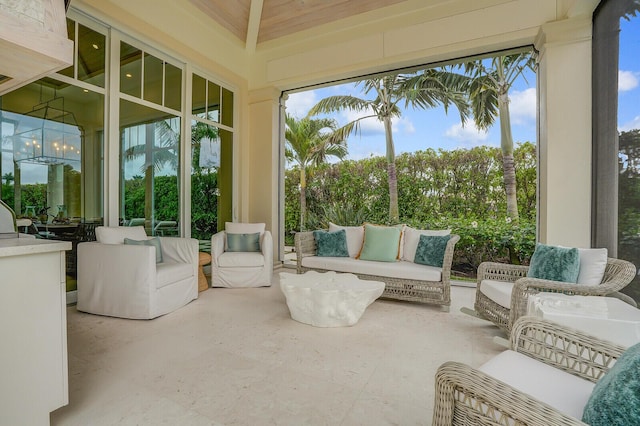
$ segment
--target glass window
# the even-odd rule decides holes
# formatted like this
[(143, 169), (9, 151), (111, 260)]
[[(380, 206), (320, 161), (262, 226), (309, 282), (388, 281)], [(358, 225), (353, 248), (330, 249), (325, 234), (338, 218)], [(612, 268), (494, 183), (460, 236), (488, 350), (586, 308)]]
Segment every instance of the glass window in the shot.
[(223, 88), (222, 93), (222, 124), (231, 127), (233, 126), (233, 93), (225, 88)]
[[(104, 95), (61, 82), (51, 78), (45, 78), (4, 95), (0, 99), (2, 107), (0, 114), (1, 120), (2, 160), (0, 173), (3, 177), (2, 199), (13, 208), (18, 217), (32, 218), (33, 226), (25, 230), (42, 238), (66, 240), (76, 242), (91, 239), (89, 235), (95, 226), (103, 223), (103, 163)], [(67, 282), (69, 290), (75, 289), (76, 266), (76, 249), (67, 252)]]
[(142, 51), (124, 42), (121, 42), (120, 57), (120, 92), (139, 98), (141, 98), (142, 80)]
[(77, 62), (78, 66), (78, 80), (85, 81), (100, 87), (105, 87), (106, 42), (106, 36), (80, 24), (78, 26), (78, 58)]
[(143, 98), (158, 105), (162, 105), (163, 83), (163, 61), (145, 52), (144, 57), (144, 93)]
[(212, 121), (216, 122), (220, 121), (221, 90), (219, 85), (208, 81), (207, 110), (207, 118)]
[(164, 103), (166, 107), (180, 111), (182, 110), (181, 104), (182, 96), (182, 70), (174, 65), (165, 62), (165, 94)]
[[(67, 25), (68, 38), (73, 41), (76, 42), (75, 27), (75, 21), (71, 20), (68, 17), (66, 21)], [(74, 64), (72, 65), (58, 72), (61, 74), (72, 78), (74, 77)], [(74, 63), (77, 62), (77, 58), (74, 54)]]
[(120, 104), (121, 165), (120, 194), (120, 214), (123, 225), (127, 226), (144, 225), (148, 235), (179, 236), (178, 222), (180, 214), (179, 205), (179, 164), (180, 118), (160, 111), (121, 99)]
[(207, 81), (203, 78), (193, 73), (192, 80), (192, 114), (200, 118), (206, 118), (207, 91)]

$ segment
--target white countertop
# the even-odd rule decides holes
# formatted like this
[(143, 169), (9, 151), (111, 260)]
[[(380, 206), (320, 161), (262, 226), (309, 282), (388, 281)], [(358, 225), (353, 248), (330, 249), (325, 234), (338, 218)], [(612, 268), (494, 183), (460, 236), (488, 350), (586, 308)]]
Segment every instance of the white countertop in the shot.
[(58, 251), (71, 250), (72, 246), (71, 242), (63, 241), (49, 240), (29, 238), (11, 238), (7, 239), (0, 239), (0, 258), (5, 257), (44, 253)]

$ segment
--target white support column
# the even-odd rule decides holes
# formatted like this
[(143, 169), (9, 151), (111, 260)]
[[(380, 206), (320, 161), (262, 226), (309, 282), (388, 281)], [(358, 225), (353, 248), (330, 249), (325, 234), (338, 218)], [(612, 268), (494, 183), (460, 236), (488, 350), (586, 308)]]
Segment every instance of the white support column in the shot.
[[(251, 196), (241, 218), (253, 222), (265, 222), (274, 236), (279, 234), (279, 225), (278, 214), (279, 196), (278, 183), (280, 159), (279, 155), (279, 113), (280, 109), (279, 104), (280, 91), (274, 88), (268, 88), (253, 91), (249, 93), (249, 139), (248, 148), (243, 150), (242, 169), (248, 173), (248, 192)], [(278, 238), (274, 238), (274, 245), (278, 244)], [(278, 247), (274, 247), (274, 253), (278, 253)]]
[(539, 102), (539, 138), (538, 235), (539, 242), (589, 248), (591, 239), (591, 163), (592, 157), (591, 94), (591, 18), (581, 17), (546, 24), (542, 26), (535, 44), (540, 53), (538, 78)]

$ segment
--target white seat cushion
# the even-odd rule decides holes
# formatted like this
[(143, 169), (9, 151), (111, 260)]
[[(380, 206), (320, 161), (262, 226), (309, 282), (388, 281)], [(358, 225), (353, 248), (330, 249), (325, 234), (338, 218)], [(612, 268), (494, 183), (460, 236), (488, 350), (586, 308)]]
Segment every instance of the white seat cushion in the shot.
[(347, 257), (327, 257), (309, 256), (302, 259), (302, 264), (304, 267), (353, 273), (395, 278), (437, 282), (441, 280), (442, 272), (441, 268), (402, 261), (394, 262), (383, 262), (354, 259)]
[(193, 266), (186, 263), (172, 263), (167, 262), (156, 264), (156, 269), (157, 281), (156, 288), (161, 288), (167, 285), (175, 283), (182, 280), (187, 279), (193, 276)]
[(501, 306), (510, 309), (511, 303), (511, 296), (514, 283), (494, 280), (482, 280), (480, 284), (480, 292)]
[(217, 260), (219, 267), (260, 267), (264, 266), (264, 257), (262, 253), (254, 252), (226, 252), (219, 256)]
[(594, 383), (578, 377), (514, 351), (508, 350), (496, 356), (480, 367), (479, 370), (553, 407), (559, 411), (574, 418), (580, 419), (594, 387)]

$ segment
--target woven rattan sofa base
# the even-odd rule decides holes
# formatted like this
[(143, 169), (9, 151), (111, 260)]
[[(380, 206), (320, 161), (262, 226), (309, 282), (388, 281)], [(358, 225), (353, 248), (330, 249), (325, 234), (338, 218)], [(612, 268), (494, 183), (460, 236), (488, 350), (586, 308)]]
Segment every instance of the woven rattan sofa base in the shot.
[[(440, 305), (444, 311), (448, 312), (451, 303), (450, 290), (450, 276), (454, 247), (459, 239), (459, 235), (451, 235), (445, 251), (441, 277), (441, 281), (432, 281), (405, 279), (385, 276), (362, 274), (355, 274), (360, 278), (366, 280), (380, 281), (385, 283), (385, 289), (381, 297), (388, 299), (417, 302), (429, 304)], [(327, 270), (316, 268), (310, 268), (302, 265), (302, 258), (316, 255), (316, 245), (312, 232), (300, 232), (295, 235), (295, 244), (297, 259), (297, 270), (299, 274), (312, 270), (322, 272)], [(349, 271), (337, 271), (340, 272), (349, 273)]]

